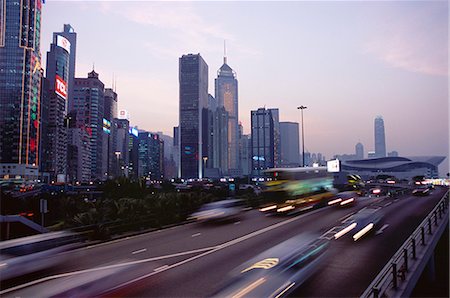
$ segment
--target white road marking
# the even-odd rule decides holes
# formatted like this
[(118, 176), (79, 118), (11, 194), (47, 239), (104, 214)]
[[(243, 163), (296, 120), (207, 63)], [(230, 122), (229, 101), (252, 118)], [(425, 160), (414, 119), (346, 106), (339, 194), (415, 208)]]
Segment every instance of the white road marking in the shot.
[(155, 272), (157, 272), (165, 269), (170, 266), (167, 265), (164, 265), (162, 266), (154, 269)]
[(354, 214), (356, 213), (354, 212), (352, 212), (340, 218), (339, 221), (343, 222), (345, 220), (349, 217), (353, 215)]
[(132, 254), (137, 254), (147, 251), (147, 249), (143, 248), (145, 249), (136, 250), (138, 251), (133, 251)]
[(389, 227), (389, 224), (386, 224), (377, 231), (376, 232), (375, 234), (378, 235), (382, 233), (383, 233), (384, 230), (388, 227)]
[(219, 245), (185, 252), (176, 253), (174, 254), (139, 260), (116, 264), (105, 266), (70, 272), (46, 277), (36, 280), (1, 291), (0, 290), (0, 295), (2, 295), (17, 290), (40, 283), (54, 279), (95, 271), (118, 267), (154, 261), (204, 251), (204, 252), (179, 262), (160, 269), (161, 270), (149, 273), (117, 286), (111, 289), (112, 290), (138, 281), (182, 265), (213, 253), (246, 240), (290, 223), (300, 219), (314, 214), (332, 207), (329, 206), (286, 220), (248, 234), (227, 242), (225, 242)]
[(241, 223), (242, 222), (238, 221), (233, 224), (236, 225), (237, 225)]
[(383, 205), (385, 207), (390, 205), (391, 204), (393, 203), (391, 202), (389, 202)]
[(201, 233), (198, 233), (191, 235), (191, 237), (196, 237), (201, 235)]

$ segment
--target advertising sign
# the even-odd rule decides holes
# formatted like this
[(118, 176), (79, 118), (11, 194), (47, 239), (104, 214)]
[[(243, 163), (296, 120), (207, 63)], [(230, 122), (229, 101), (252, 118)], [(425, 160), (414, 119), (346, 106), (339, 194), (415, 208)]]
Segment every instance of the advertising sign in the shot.
[(60, 35), (57, 35), (57, 45), (65, 50), (70, 54), (70, 48), (71, 44), (70, 44), (69, 40), (64, 37)]
[(120, 119), (124, 119), (129, 120), (129, 112), (126, 110), (121, 110), (120, 109), (118, 118)]
[(67, 83), (58, 75), (56, 75), (55, 80), (55, 93), (63, 98), (67, 100)]
[(327, 161), (327, 171), (333, 173), (340, 172), (340, 162), (337, 158), (336, 160), (333, 160)]

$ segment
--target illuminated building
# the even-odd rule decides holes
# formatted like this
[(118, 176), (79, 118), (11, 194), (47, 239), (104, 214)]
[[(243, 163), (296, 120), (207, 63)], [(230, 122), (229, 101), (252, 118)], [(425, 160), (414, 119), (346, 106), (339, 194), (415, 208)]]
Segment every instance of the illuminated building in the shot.
[(386, 157), (386, 153), (385, 134), (384, 121), (382, 117), (378, 115), (374, 121), (374, 127), (375, 147), (375, 157), (379, 158), (382, 157)]
[(203, 109), (207, 109), (208, 101), (208, 67), (206, 63), (199, 54), (188, 54), (179, 58), (179, 82), (180, 86), (179, 91), (179, 122), (180, 144), (180, 172), (181, 178), (189, 179), (190, 178), (203, 178), (203, 157), (207, 157), (205, 152), (203, 152)]
[(274, 118), (272, 113), (272, 109), (259, 108), (257, 111), (251, 111), (251, 140), (252, 176), (259, 177), (264, 176), (263, 171), (274, 167), (275, 148), (274, 137)]
[(236, 74), (227, 63), (227, 58), (225, 54), (223, 64), (218, 71), (216, 80), (215, 81), (215, 96), (219, 108), (224, 108), (228, 115), (227, 132), (226, 139), (227, 137), (226, 147), (219, 151), (226, 151), (227, 156), (218, 158), (221, 160), (220, 167), (223, 174), (231, 175), (231, 172), (236, 173), (240, 172), (239, 159), (239, 139), (238, 116), (238, 82), (236, 78)]
[(160, 138), (158, 134), (151, 133), (147, 132), (140, 132), (138, 137), (139, 141), (138, 155), (139, 153), (139, 169), (138, 171), (139, 177), (143, 177), (148, 178), (151, 180), (162, 180), (164, 171), (163, 167), (164, 151), (164, 142)]
[(114, 135), (114, 139), (112, 151), (111, 164), (110, 171), (112, 176), (117, 177), (126, 176), (124, 177), (129, 177), (129, 162), (130, 158), (129, 149), (129, 135), (130, 125), (128, 119), (120, 119), (114, 118), (112, 124), (112, 134)]
[(0, 177), (9, 178), (19, 176), (28, 179), (36, 179), (38, 175), (40, 131), (40, 103), (41, 81), (42, 76), (41, 69), (40, 39), (41, 25), (41, 0), (0, 0)]
[(46, 73), (46, 79), (48, 82), (48, 90), (42, 93), (47, 95), (42, 97), (42, 118), (43, 122), (41, 142), (43, 151), (41, 155), (42, 159), (41, 168), (41, 172), (46, 173), (51, 181), (66, 182), (67, 166), (67, 131), (68, 129), (67, 116), (68, 84), (69, 74), (69, 58), (71, 47), (70, 42), (64, 37), (55, 32), (53, 35), (53, 41), (47, 54)]

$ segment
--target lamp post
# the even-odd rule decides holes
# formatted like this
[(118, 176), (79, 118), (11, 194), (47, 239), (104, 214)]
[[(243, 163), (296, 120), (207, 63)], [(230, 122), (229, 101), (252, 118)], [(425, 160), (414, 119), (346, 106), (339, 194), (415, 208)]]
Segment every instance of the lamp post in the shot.
[(206, 178), (205, 174), (207, 159), (208, 161), (208, 157), (204, 156), (206, 157), (203, 157), (203, 163), (204, 161), (203, 166), (203, 178)]
[(301, 117), (302, 135), (302, 166), (305, 167), (305, 150), (304, 137), (304, 133), (303, 116), (303, 110), (307, 108), (307, 107), (302, 105), (296, 108), (301, 110)]

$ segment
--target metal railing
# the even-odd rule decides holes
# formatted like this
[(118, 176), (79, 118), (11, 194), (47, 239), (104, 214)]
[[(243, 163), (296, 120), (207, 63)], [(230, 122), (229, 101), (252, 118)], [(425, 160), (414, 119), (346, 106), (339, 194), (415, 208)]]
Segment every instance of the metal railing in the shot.
[(387, 263), (361, 297), (388, 297), (386, 292), (391, 290), (396, 291), (399, 287), (401, 282), (406, 281), (409, 276), (413, 272), (412, 267), (413, 263), (418, 260), (419, 254), (419, 250), (423, 251), (431, 241), (434, 233), (436, 232), (440, 224), (448, 218), (449, 201), (449, 191), (447, 191), (443, 197), (435, 207), (424, 220)]

